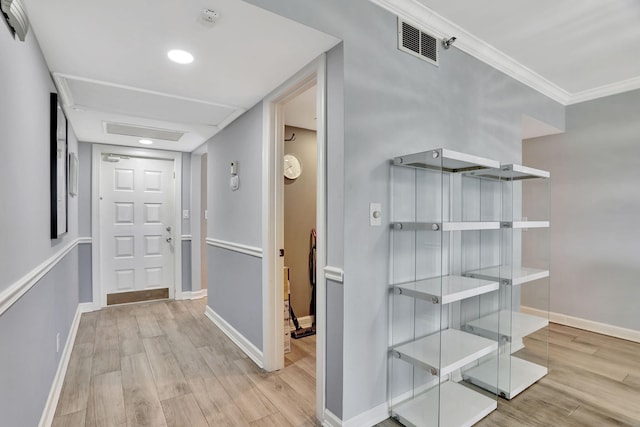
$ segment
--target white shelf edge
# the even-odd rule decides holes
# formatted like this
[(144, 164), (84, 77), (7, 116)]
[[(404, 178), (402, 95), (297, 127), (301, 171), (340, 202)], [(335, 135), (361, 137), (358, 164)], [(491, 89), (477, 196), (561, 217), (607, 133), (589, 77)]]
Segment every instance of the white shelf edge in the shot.
[(534, 271), (533, 273), (517, 276), (515, 279), (507, 277), (500, 277), (502, 270), (497, 274), (494, 270), (499, 268), (505, 271), (509, 271), (511, 267), (505, 266), (499, 266), (495, 267), (492, 267), (476, 270), (469, 271), (463, 274), (467, 276), (487, 280), (499, 280), (502, 285), (515, 286), (547, 277), (549, 277), (549, 271), (547, 270), (537, 269), (525, 267), (520, 267), (519, 269), (525, 269)]
[(540, 228), (550, 228), (550, 221), (514, 221), (512, 222), (505, 222), (511, 225), (507, 228), (519, 229)]
[(422, 230), (429, 231), (462, 231), (485, 230), (495, 230), (500, 229), (501, 223), (497, 221), (470, 221), (448, 222), (424, 222), (402, 221), (393, 221), (390, 226), (393, 230), (406, 231)]

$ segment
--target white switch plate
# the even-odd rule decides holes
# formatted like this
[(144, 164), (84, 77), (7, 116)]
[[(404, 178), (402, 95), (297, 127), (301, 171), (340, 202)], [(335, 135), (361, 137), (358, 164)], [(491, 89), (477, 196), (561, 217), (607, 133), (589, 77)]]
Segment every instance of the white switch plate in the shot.
[(189, 210), (183, 210), (183, 219), (189, 219)]
[(205, 220), (208, 220), (208, 210), (205, 210), (204, 212), (204, 216)]
[(370, 226), (381, 226), (382, 218), (381, 208), (381, 204), (379, 203), (370, 203), (370, 212), (369, 214)]

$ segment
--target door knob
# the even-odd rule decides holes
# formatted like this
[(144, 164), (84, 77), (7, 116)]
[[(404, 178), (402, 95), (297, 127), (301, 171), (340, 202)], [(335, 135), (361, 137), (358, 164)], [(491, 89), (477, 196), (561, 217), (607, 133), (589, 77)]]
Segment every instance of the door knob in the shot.
[(173, 231), (172, 230), (172, 228), (173, 227), (170, 226), (166, 227), (166, 231), (169, 232)]
[(167, 237), (166, 240), (166, 242), (170, 243), (172, 242), (172, 238), (171, 237)]

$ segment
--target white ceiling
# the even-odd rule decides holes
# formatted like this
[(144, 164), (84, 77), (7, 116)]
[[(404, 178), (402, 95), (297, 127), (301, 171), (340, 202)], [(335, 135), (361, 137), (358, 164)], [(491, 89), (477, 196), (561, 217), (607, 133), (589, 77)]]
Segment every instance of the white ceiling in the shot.
[(292, 126), (316, 131), (317, 125), (316, 102), (316, 96), (317, 86), (314, 85), (293, 99), (285, 105), (285, 125)]
[[(114, 0), (107, 2), (91, 2), (83, 0), (26, 0), (29, 17), (49, 67), (53, 74), (65, 105), (65, 110), (79, 139), (92, 142), (139, 146), (137, 137), (105, 134), (104, 122), (134, 125), (186, 132), (178, 142), (156, 140), (152, 148), (192, 151), (247, 109), (254, 105), (306, 64), (339, 42), (336, 38), (238, 0), (204, 0), (194, 1), (172, 0)], [(189, 50), (196, 57), (192, 64), (180, 65), (167, 60), (167, 52), (172, 49)], [(221, 15), (214, 25), (205, 23), (200, 16), (205, 8), (213, 9)]]

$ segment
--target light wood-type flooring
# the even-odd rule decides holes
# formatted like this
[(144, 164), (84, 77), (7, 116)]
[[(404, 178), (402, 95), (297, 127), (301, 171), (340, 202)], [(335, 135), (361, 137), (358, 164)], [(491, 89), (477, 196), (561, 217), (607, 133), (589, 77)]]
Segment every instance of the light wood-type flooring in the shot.
[(264, 373), (248, 358), (204, 315), (205, 303), (203, 299), (195, 301), (162, 301), (113, 307), (82, 315), (54, 420), (53, 427), (152, 426), (201, 427), (230, 426), (316, 426), (315, 417), (315, 336), (292, 341), (292, 351), (286, 355), (285, 369), (271, 374)]
[[(286, 368), (276, 373), (264, 373), (204, 316), (205, 300), (192, 301), (166, 301), (107, 308), (98, 312), (83, 314), (53, 423), (55, 427), (102, 426), (317, 426), (314, 416), (315, 395), (315, 336), (292, 341), (292, 352), (286, 355)], [(497, 410), (476, 425), (483, 427), (640, 426), (640, 344), (551, 323), (549, 330), (550, 373), (511, 401), (500, 399)], [(534, 362), (546, 353), (546, 331), (540, 331), (525, 339), (526, 348), (516, 355)], [(392, 419), (378, 425), (386, 427), (398, 426)]]

